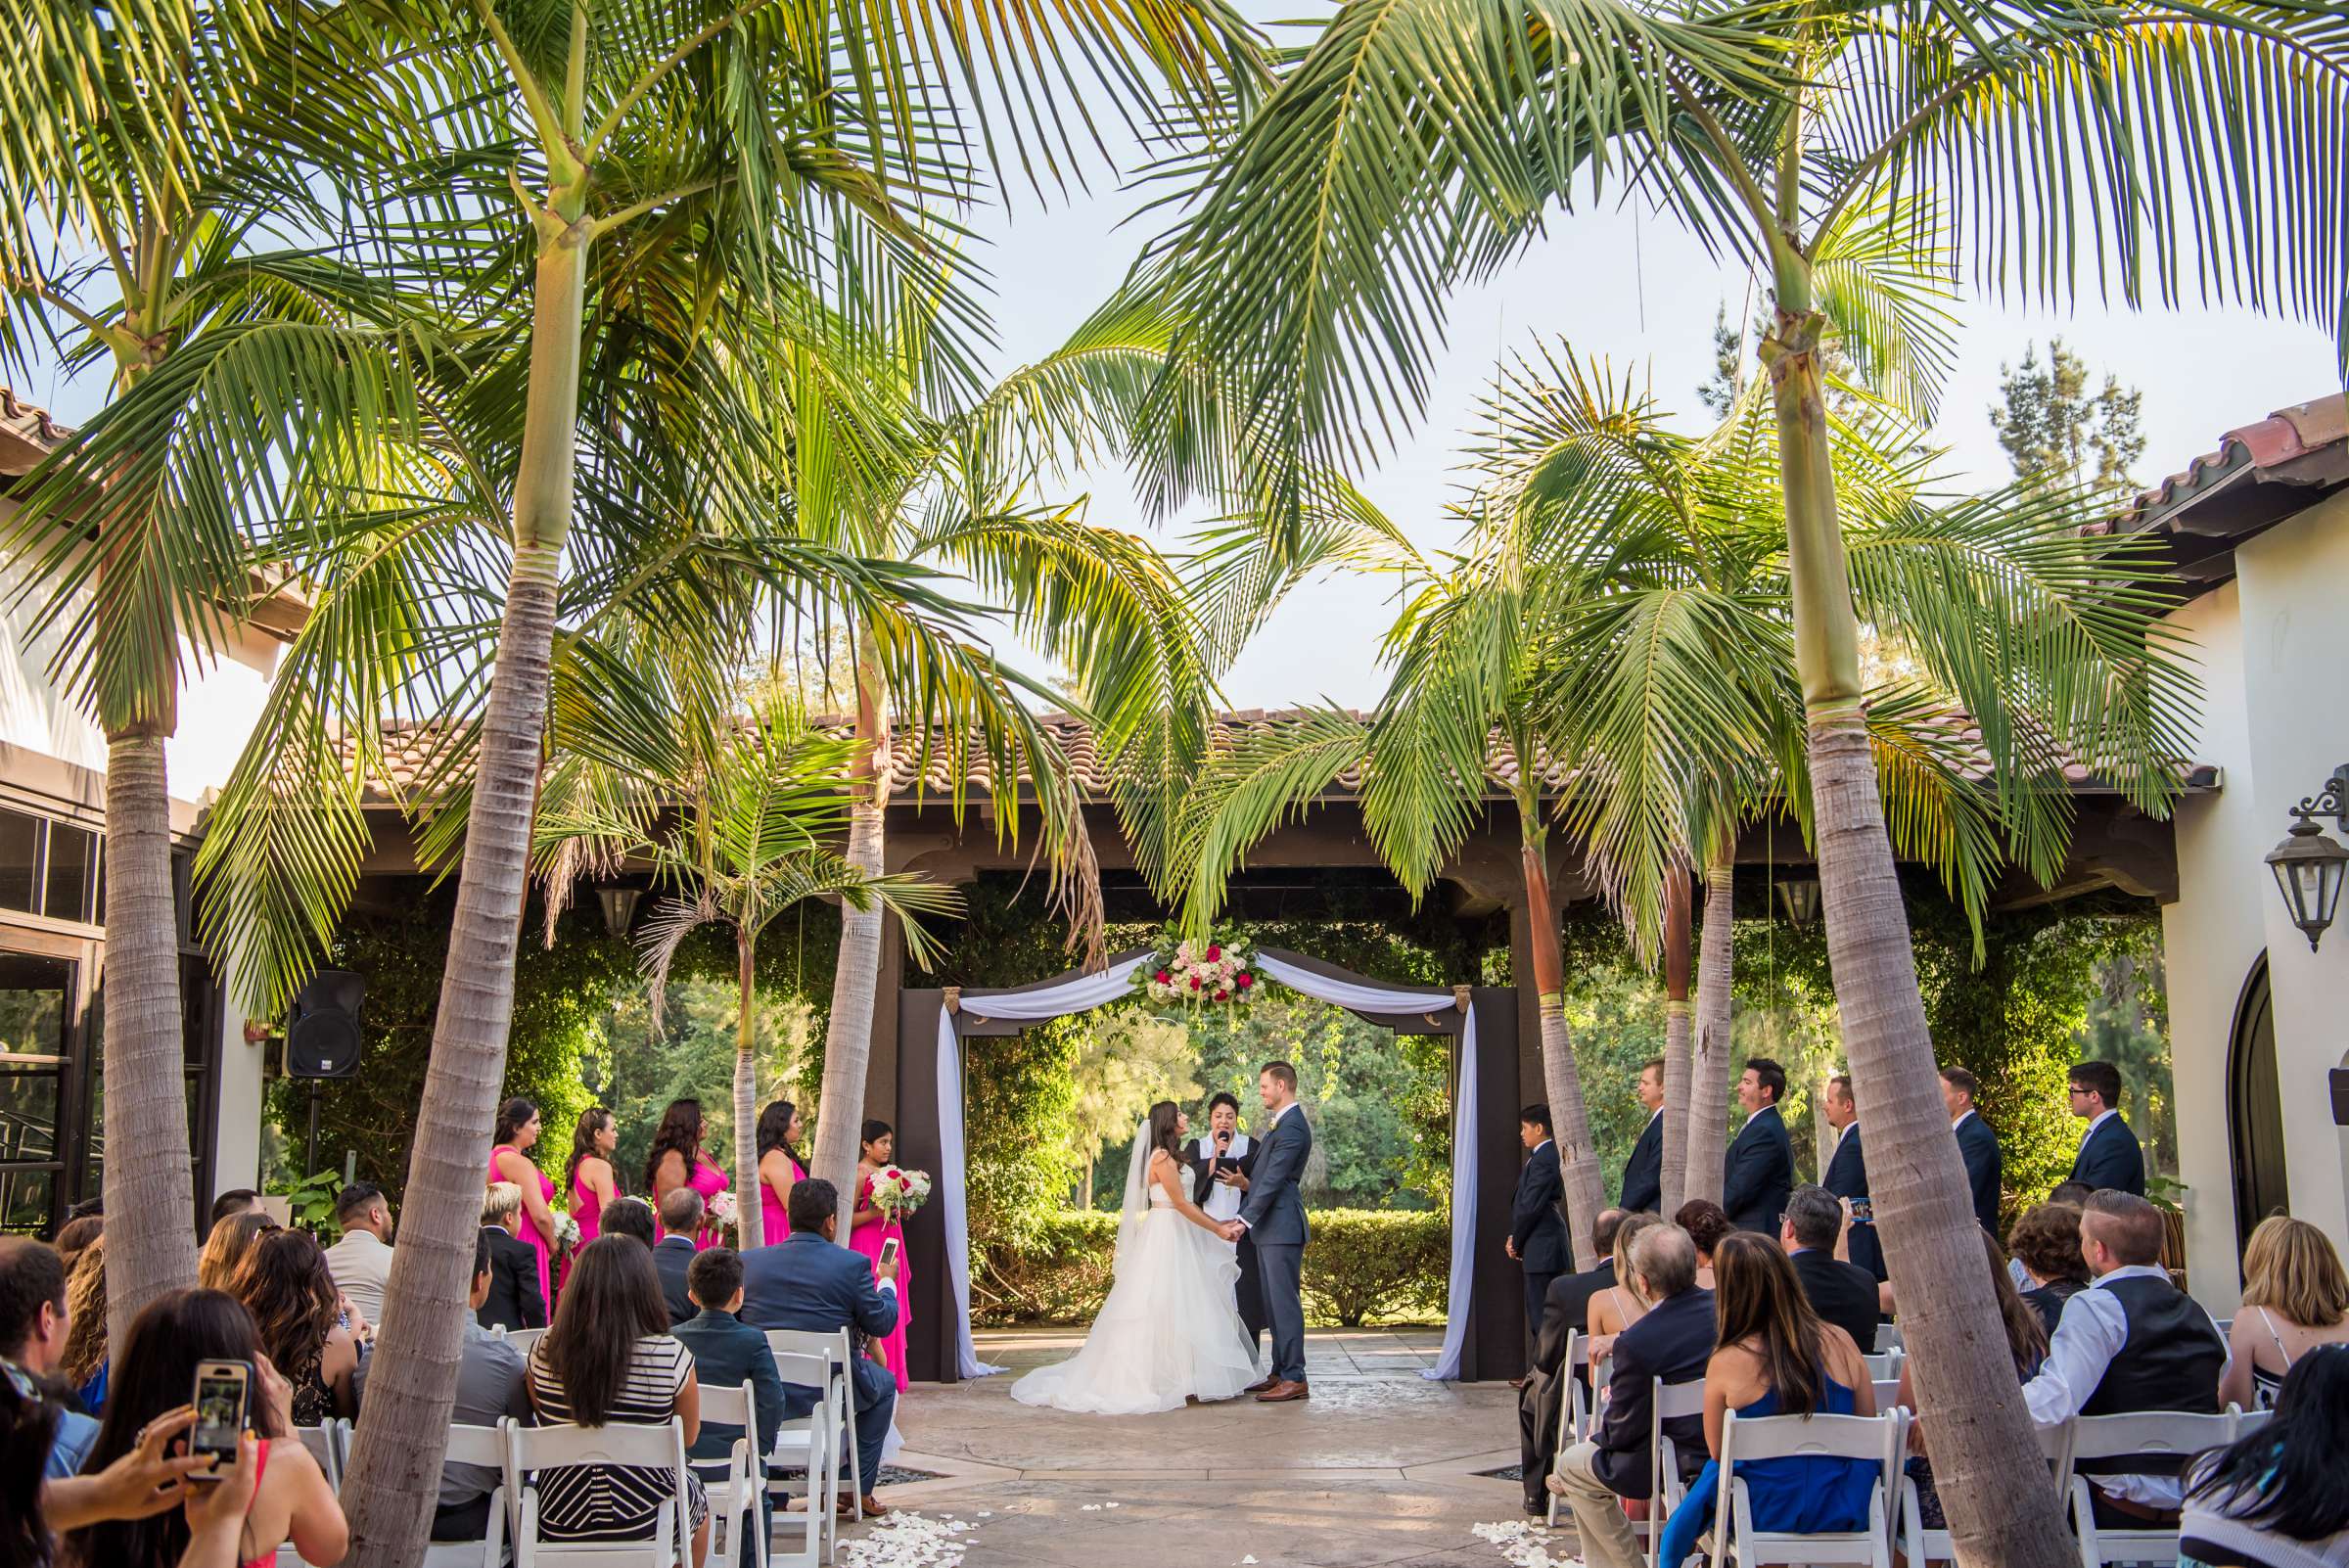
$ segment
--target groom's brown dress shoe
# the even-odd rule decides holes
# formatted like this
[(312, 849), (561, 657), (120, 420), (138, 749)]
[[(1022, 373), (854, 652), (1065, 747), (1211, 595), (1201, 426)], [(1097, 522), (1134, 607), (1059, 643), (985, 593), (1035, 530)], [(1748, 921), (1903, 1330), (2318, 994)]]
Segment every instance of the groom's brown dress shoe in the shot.
[(1302, 1401), (1310, 1398), (1310, 1390), (1307, 1384), (1301, 1381), (1277, 1381), (1257, 1396), (1257, 1402), (1268, 1404)]
[(1279, 1380), (1275, 1377), (1267, 1376), (1242, 1390), (1242, 1393), (1251, 1395), (1260, 1394), (1274, 1387)]

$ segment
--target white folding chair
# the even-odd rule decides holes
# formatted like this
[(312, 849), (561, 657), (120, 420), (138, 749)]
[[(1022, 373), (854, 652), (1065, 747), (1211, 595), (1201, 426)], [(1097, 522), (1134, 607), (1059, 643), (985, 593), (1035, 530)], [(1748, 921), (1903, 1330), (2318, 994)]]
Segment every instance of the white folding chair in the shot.
[(1864, 1355), (1863, 1359), (1867, 1365), (1872, 1380), (1897, 1379), (1903, 1353), (1897, 1349)]
[[(681, 1419), (674, 1417), (663, 1425), (615, 1424), (591, 1428), (569, 1424), (533, 1427), (508, 1424), (508, 1474), (520, 1480), (519, 1521), (515, 1539), (515, 1568), (554, 1568), (571, 1563), (598, 1568), (702, 1568), (691, 1560), (692, 1526)], [(676, 1478), (673, 1495), (660, 1502), (650, 1539), (629, 1542), (544, 1542), (538, 1536), (540, 1499), (536, 1476), (547, 1468), (581, 1464), (614, 1464), (671, 1470)]]
[(1592, 1364), (1590, 1391), (1586, 1420), (1578, 1430), (1579, 1438), (1589, 1438), (1597, 1431), (1601, 1418), (1602, 1392), (1610, 1387), (1612, 1382), (1612, 1354), (1598, 1360)]
[(2232, 1442), (2237, 1431), (2237, 1416), (2174, 1412), (2143, 1412), (2076, 1418), (2071, 1451), (2070, 1511), (2084, 1568), (2098, 1568), (2105, 1563), (2175, 1564), (2179, 1555), (2177, 1526), (2123, 1529), (2098, 1526), (2094, 1517), (2093, 1476), (2077, 1473), (2081, 1461), (2120, 1460), (2146, 1456), (2175, 1457), (2181, 1464), (2194, 1453)]
[[(489, 1494), (487, 1522), (481, 1542), (439, 1542), (428, 1544), (422, 1568), (502, 1568), (511, 1523), (512, 1495), (503, 1479)], [(482, 1465), (505, 1473), (508, 1461), (507, 1420), (502, 1419), (494, 1426), (452, 1424), (443, 1461)]]
[(527, 1360), (537, 1342), (548, 1331), (543, 1328), (509, 1329), (503, 1337)]
[[(1927, 1561), (1955, 1561), (1953, 1535), (1946, 1529), (1926, 1529), (1921, 1522), (1921, 1497), (1915, 1481), (1904, 1474), (1901, 1481), (1901, 1533), (1909, 1568), (1922, 1568)], [(2061, 1500), (2069, 1485), (2073, 1424), (2068, 1421), (2059, 1425), (2038, 1428), (2038, 1439), (2050, 1470), (2050, 1483)]]
[[(710, 1560), (714, 1563), (738, 1564), (744, 1532), (752, 1539), (757, 1568), (768, 1568), (769, 1542), (763, 1524), (762, 1502), (765, 1489), (763, 1457), (751, 1384), (728, 1387), (707, 1384), (701, 1387), (701, 1420), (743, 1429), (725, 1461), (689, 1460), (703, 1478), (711, 1511)], [(811, 1528), (806, 1561), (812, 1565), (814, 1532)]]
[(2237, 1441), (2263, 1427), (2274, 1415), (2273, 1409), (2259, 1408), (2244, 1411), (2231, 1405), (2229, 1412), (2234, 1417), (2235, 1423), (2232, 1441)]
[(856, 1355), (847, 1328), (828, 1333), (783, 1330), (766, 1330), (770, 1350), (824, 1357), (828, 1365), (829, 1388), (836, 1413), (838, 1445), (833, 1451), (836, 1457), (845, 1453), (851, 1469), (852, 1515), (859, 1523), (863, 1519), (862, 1497), (876, 1481), (862, 1475), (853, 1381), (852, 1370)]
[(1651, 1385), (1651, 1457), (1648, 1519), (1634, 1522), (1634, 1531), (1647, 1539), (1649, 1568), (1656, 1568), (1662, 1527), (1685, 1494), (1676, 1441), (1663, 1432), (1664, 1420), (1702, 1417), (1704, 1404), (1704, 1380), (1701, 1374), (1683, 1382), (1667, 1384), (1659, 1376)]
[[(830, 1336), (769, 1329), (767, 1336), (780, 1380), (786, 1385), (814, 1388), (818, 1396), (806, 1415), (782, 1421), (766, 1445), (770, 1461), (777, 1469), (806, 1467), (805, 1526), (800, 1550), (789, 1559), (796, 1562), (830, 1561), (837, 1545), (837, 1505), (843, 1430), (831, 1385)], [(776, 1475), (765, 1480), (766, 1491), (779, 1499), (788, 1494), (788, 1483)], [(810, 1341), (815, 1348), (792, 1349), (791, 1344)], [(778, 1505), (778, 1522), (791, 1517)]]
[(340, 1418), (333, 1418), (316, 1426), (296, 1426), (293, 1430), (320, 1466), (331, 1488), (339, 1491), (348, 1449), (349, 1421)]
[(1896, 1324), (1882, 1323), (1878, 1326), (1872, 1350), (1878, 1355), (1905, 1349), (1902, 1333)]
[[(1892, 1568), (1894, 1500), (1908, 1420), (1902, 1411), (1876, 1416), (1838, 1415), (1777, 1416), (1742, 1419), (1732, 1410), (1725, 1421), (1711, 1564), (1716, 1568), (1731, 1556), (1742, 1564), (1799, 1563), (1851, 1563)], [(1874, 1462), (1878, 1472), (1870, 1490), (1867, 1524), (1858, 1531), (1804, 1534), (1758, 1531), (1752, 1522), (1750, 1493), (1735, 1469), (1736, 1463), (1790, 1456), (1832, 1457)]]
[(1875, 1407), (1879, 1413), (1887, 1412), (1900, 1406), (1899, 1388), (1901, 1380), (1897, 1376), (1871, 1379), (1874, 1392)]
[[(1561, 1400), (1558, 1429), (1553, 1447), (1555, 1453), (1562, 1453), (1578, 1440), (1590, 1415), (1590, 1399), (1584, 1380), (1575, 1375), (1578, 1368), (1589, 1373), (1589, 1340), (1580, 1329), (1570, 1329), (1561, 1373), (1565, 1386), (1565, 1397)], [(1546, 1527), (1555, 1528), (1560, 1502), (1554, 1493), (1547, 1496)]]

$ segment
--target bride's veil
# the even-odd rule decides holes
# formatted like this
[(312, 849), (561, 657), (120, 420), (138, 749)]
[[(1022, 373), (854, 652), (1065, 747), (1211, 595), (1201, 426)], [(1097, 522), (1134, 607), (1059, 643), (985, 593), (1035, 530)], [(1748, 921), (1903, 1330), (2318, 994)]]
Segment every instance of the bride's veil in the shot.
[(1122, 1269), (1148, 1210), (1147, 1182), (1150, 1154), (1150, 1122), (1147, 1115), (1137, 1127), (1123, 1199), (1117, 1246), (1113, 1261), (1113, 1271)]

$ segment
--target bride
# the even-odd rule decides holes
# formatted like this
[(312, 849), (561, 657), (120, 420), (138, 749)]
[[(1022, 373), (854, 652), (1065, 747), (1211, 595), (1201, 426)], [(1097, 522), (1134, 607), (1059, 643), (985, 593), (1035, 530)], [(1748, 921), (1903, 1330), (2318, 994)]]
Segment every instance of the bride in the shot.
[(1188, 1400), (1221, 1401), (1240, 1394), (1259, 1377), (1234, 1299), (1238, 1268), (1234, 1248), (1190, 1198), (1190, 1169), (1176, 1153), (1190, 1124), (1173, 1101), (1155, 1104), (1137, 1134), (1125, 1194), (1111, 1293), (1074, 1359), (1030, 1372), (1012, 1387), (1012, 1397), (1024, 1404), (1084, 1413), (1138, 1414), (1176, 1409)]

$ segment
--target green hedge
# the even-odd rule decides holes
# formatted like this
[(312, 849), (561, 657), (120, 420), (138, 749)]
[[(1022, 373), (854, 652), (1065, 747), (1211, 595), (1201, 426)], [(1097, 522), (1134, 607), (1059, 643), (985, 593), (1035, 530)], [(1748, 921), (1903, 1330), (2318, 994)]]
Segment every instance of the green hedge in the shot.
[[(1429, 1213), (1333, 1210), (1311, 1213), (1312, 1242), (1305, 1255), (1304, 1295), (1309, 1321), (1320, 1325), (1358, 1326), (1367, 1321), (1431, 1321), (1443, 1318), (1448, 1291), (1450, 1233), (1446, 1215)], [(974, 1319), (982, 1324), (1082, 1323), (1097, 1314), (1110, 1288), (1119, 1216), (1105, 1212), (1062, 1212), (1030, 1224), (1019, 1238), (983, 1241), (973, 1247), (972, 1305)]]

